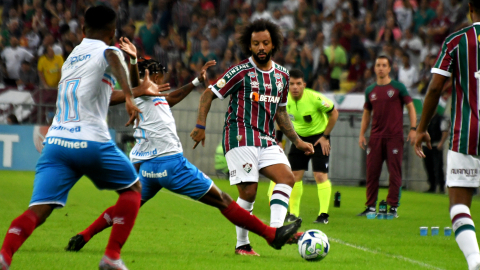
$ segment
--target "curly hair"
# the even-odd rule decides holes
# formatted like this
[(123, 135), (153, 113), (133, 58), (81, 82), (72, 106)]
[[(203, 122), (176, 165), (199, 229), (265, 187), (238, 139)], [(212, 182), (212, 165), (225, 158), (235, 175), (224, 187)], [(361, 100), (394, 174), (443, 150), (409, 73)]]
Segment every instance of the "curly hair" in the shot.
[(267, 30), (270, 34), (272, 41), (273, 46), (272, 53), (273, 57), (277, 51), (280, 50), (283, 44), (283, 36), (280, 27), (274, 23), (268, 20), (262, 19), (258, 19), (242, 28), (240, 37), (238, 38), (238, 42), (241, 48), (245, 55), (251, 55), (252, 53), (250, 49), (252, 33), (255, 32), (261, 32)]
[(160, 63), (159, 62), (152, 59), (148, 59), (140, 58), (144, 61), (139, 61), (138, 64), (139, 73), (142, 78), (145, 76), (145, 70), (148, 69), (150, 74), (153, 74), (163, 72), (161, 73), (166, 72), (166, 68)]

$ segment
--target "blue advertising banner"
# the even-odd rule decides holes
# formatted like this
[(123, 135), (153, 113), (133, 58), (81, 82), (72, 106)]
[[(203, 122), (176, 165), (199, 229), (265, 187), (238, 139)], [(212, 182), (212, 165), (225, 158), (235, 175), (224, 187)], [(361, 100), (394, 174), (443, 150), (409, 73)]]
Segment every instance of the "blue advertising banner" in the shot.
[[(0, 170), (9, 170), (34, 171), (37, 161), (40, 156), (40, 153), (43, 148), (43, 141), (48, 130), (48, 126), (18, 125), (0, 125)], [(115, 138), (115, 130), (109, 129), (112, 138)]]

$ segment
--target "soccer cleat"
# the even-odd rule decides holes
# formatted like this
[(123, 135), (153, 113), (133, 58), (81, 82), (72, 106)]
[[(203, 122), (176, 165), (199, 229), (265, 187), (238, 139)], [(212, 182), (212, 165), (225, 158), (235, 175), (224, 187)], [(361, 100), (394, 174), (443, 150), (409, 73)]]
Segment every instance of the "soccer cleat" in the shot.
[(357, 215), (358, 216), (365, 216), (370, 213), (376, 213), (376, 208), (372, 206), (367, 206), (365, 210)]
[(390, 207), (389, 212), (388, 210), (388, 214), (393, 214), (394, 218), (398, 218), (397, 209), (397, 207), (392, 207), (394, 206)]
[(298, 218), (296, 221), (288, 225), (286, 225), (276, 229), (275, 238), (271, 243), (268, 243), (275, 249), (279, 250), (283, 247), (282, 246), (286, 244), (289, 239), (290, 239), (296, 234), (302, 223), (302, 219)]
[(104, 255), (101, 260), (99, 266), (99, 270), (128, 270), (124, 263), (121, 259), (115, 260), (113, 260)]
[(9, 266), (3, 256), (4, 255), (0, 255), (0, 270), (9, 270)]
[(293, 244), (298, 244), (298, 241), (300, 237), (305, 233), (303, 232), (298, 232), (296, 233), (285, 243), (290, 245)]
[(66, 248), (64, 249), (67, 251), (76, 251), (76, 252), (82, 249), (87, 242), (85, 241), (83, 236), (79, 234), (70, 239), (68, 244)]
[(319, 223), (328, 224), (329, 220), (328, 221), (329, 215), (330, 214), (325, 213), (321, 213), (314, 222), (315, 223)]
[(235, 254), (239, 255), (254, 256), (261, 256), (253, 250), (250, 244), (245, 244), (247, 245), (238, 246), (240, 247), (235, 248)]
[(292, 222), (298, 219), (298, 217), (292, 214), (288, 214), (285, 219), (286, 222)]

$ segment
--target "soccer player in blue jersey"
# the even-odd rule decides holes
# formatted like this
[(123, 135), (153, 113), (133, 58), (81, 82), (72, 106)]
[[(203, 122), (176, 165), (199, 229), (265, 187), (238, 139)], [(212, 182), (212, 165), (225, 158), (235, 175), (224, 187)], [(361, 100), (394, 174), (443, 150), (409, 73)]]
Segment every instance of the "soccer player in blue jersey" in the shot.
[(480, 270), (480, 253), (476, 235), (474, 223), (471, 216), (470, 209), (474, 190), (480, 186), (480, 175), (479, 171), (480, 163), (480, 143), (479, 139), (480, 129), (479, 115), (480, 101), (480, 0), (469, 0), (469, 11), (473, 24), (450, 35), (446, 38), (439, 54), (435, 65), (432, 69), (433, 76), (425, 99), (423, 113), (417, 131), (415, 146), (415, 153), (423, 159), (425, 155), (422, 150), (422, 143), (425, 142), (428, 148), (431, 149), (431, 139), (426, 129), (436, 110), (443, 86), (449, 78), (453, 77), (453, 83), (450, 145), (447, 157), (447, 165), (446, 184), (449, 189), (450, 207), (450, 216), (455, 238), (467, 261), (469, 270)]
[(115, 81), (118, 80), (126, 99), (126, 108), (130, 118), (127, 124), (133, 123), (140, 111), (135, 104), (127, 75), (128, 71), (121, 52), (118, 48), (110, 46), (115, 34), (116, 13), (111, 9), (104, 6), (90, 7), (85, 14), (85, 26), (83, 30), (86, 37), (71, 53), (62, 67), (62, 77), (58, 86), (57, 110), (53, 123), (46, 136), (45, 145), (37, 165), (32, 198), (28, 210), (14, 220), (9, 227), (0, 251), (0, 270), (8, 270), (14, 254), (38, 226), (44, 222), (54, 209), (65, 206), (69, 191), (84, 174), (100, 189), (116, 190), (119, 194), (115, 210), (112, 214), (113, 226), (105, 253), (99, 264), (99, 269), (127, 269), (120, 258), (120, 252), (132, 229), (140, 206), (141, 188), (134, 167), (117, 147), (110, 137), (106, 120), (109, 103)]

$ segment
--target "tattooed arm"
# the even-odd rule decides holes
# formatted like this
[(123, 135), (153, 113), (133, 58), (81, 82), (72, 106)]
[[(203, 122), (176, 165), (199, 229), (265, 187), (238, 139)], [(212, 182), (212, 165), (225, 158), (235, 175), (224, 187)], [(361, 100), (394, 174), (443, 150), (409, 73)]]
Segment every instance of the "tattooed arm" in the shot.
[(298, 150), (304, 151), (306, 155), (310, 155), (314, 153), (314, 149), (312, 143), (307, 143), (300, 139), (294, 129), (293, 125), (290, 120), (286, 110), (286, 106), (280, 106), (277, 111), (276, 120), (277, 124), (284, 135), (288, 137), (291, 142), (295, 145)]
[[(200, 101), (198, 112), (197, 122), (196, 123), (197, 125), (206, 126), (206, 123), (207, 115), (210, 109), (212, 100), (216, 98), (216, 95), (210, 90), (212, 89), (207, 88), (201, 96)], [(202, 128), (195, 127), (191, 133), (190, 136), (195, 142), (194, 148), (194, 150), (201, 140), (202, 146), (204, 146), (205, 138), (205, 129), (200, 129)]]

